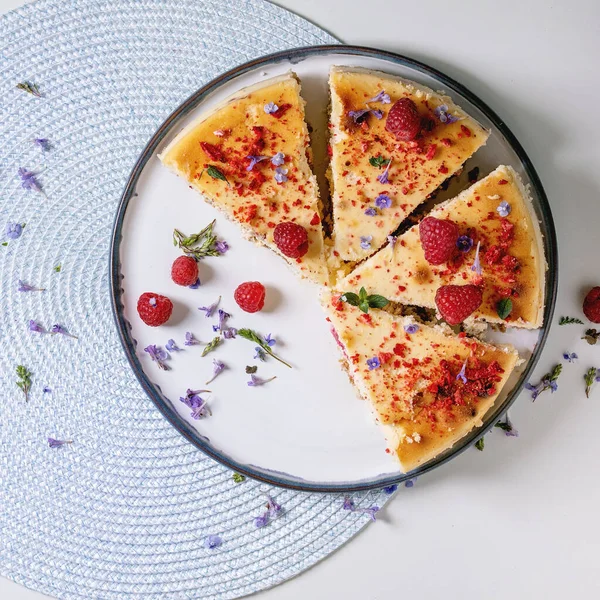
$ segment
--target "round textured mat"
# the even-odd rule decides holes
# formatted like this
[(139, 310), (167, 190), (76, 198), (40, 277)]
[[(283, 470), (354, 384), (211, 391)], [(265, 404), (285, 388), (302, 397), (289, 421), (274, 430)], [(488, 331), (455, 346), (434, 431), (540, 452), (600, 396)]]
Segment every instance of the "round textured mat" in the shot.
[[(254, 57), (290, 47), (335, 42), (328, 34), (284, 10), (259, 0), (149, 0), (112, 2), (108, 0), (39, 1), (0, 18), (0, 222), (1, 334), (0, 473), (0, 573), (24, 585), (61, 598), (235, 598), (282, 582), (317, 562), (352, 537), (369, 521), (368, 514), (344, 510), (342, 497), (268, 489), (254, 481), (234, 482), (231, 472), (206, 457), (171, 429), (142, 391), (126, 361), (113, 324), (108, 293), (108, 246), (115, 209), (131, 167), (154, 130), (181, 101), (214, 76)], [(283, 508), (282, 515), (258, 529), (253, 520), (265, 511), (265, 492), (269, 492)], [(29, 331), (31, 319), (47, 330), (57, 323), (79, 338)], [(357, 508), (385, 502), (385, 493), (367, 493), (354, 496)], [(28, 402), (18, 385), (17, 364), (32, 372)], [(26, 81), (39, 86), (40, 98), (15, 86)], [(62, 447), (49, 448), (47, 437), (74, 441)], [(19, 280), (47, 291), (19, 291)], [(18, 226), (4, 232), (5, 223), (27, 224), (17, 239)], [(222, 545), (210, 549), (207, 537), (220, 536)]]

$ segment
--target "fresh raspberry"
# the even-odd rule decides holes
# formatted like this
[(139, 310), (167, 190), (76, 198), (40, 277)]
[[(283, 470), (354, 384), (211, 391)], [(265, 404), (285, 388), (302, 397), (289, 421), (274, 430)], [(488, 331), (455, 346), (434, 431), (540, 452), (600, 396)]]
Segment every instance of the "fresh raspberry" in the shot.
[(164, 296), (150, 292), (146, 292), (139, 297), (137, 305), (137, 310), (140, 317), (145, 324), (154, 327), (159, 326), (167, 322), (172, 313), (173, 305), (170, 299)]
[(480, 306), (482, 302), (482, 290), (477, 286), (471, 284), (462, 286), (452, 285), (441, 286), (436, 292), (435, 301), (437, 308), (446, 322), (451, 325), (456, 325), (462, 322)]
[(395, 102), (388, 113), (385, 126), (386, 130), (395, 135), (397, 139), (405, 141), (411, 141), (415, 139), (421, 131), (422, 123), (416, 104), (409, 98), (402, 98)]
[(190, 256), (179, 256), (173, 263), (171, 270), (171, 276), (173, 281), (177, 284), (183, 286), (189, 286), (195, 284), (198, 278), (198, 266), (196, 260)]
[(427, 262), (433, 265), (439, 265), (449, 260), (456, 247), (459, 232), (456, 224), (449, 220), (441, 220), (434, 217), (426, 217), (420, 222), (419, 229), (419, 235), (425, 258)]
[(586, 317), (593, 323), (600, 323), (600, 287), (596, 286), (591, 289), (586, 296), (583, 305), (583, 311)]
[(305, 255), (308, 250), (308, 235), (306, 230), (301, 226), (295, 223), (289, 222), (282, 222), (277, 225), (274, 230), (274, 240), (276, 245), (283, 254), (291, 258), (299, 258)]
[(265, 299), (265, 287), (259, 282), (253, 281), (255, 282), (246, 282), (239, 285), (234, 292), (234, 298), (239, 307), (246, 312), (250, 313), (254, 313), (259, 311), (263, 308)]

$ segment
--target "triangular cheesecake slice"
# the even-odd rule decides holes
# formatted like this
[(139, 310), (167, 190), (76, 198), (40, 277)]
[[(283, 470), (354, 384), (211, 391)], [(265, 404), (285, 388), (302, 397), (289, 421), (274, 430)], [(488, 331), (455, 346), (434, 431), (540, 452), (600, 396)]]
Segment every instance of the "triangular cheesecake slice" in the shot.
[(383, 426), (389, 452), (395, 453), (400, 461), (402, 470), (407, 472), (428, 461), (450, 447), (475, 427), (481, 425), (483, 417), (493, 405), (518, 361), (518, 353), (510, 347), (496, 347), (471, 338), (455, 336), (440, 327), (431, 327), (416, 323), (412, 317), (397, 317), (383, 310), (372, 309), (366, 314), (359, 309), (341, 301), (338, 295), (327, 293), (323, 295), (323, 305), (332, 326), (332, 332), (341, 350), (348, 374), (361, 396), (370, 403), (377, 422)]
[(449, 220), (456, 224), (458, 235), (456, 247), (448, 261), (438, 265), (430, 264), (425, 257), (420, 235), (420, 225), (414, 226), (361, 265), (339, 283), (339, 290), (356, 292), (363, 286), (369, 294), (378, 293), (391, 301), (435, 309), (436, 290), (445, 285), (462, 285), (474, 283), (483, 289), (483, 301), (471, 318), (525, 328), (541, 327), (544, 307), (544, 286), (546, 266), (539, 224), (533, 211), (529, 194), (518, 175), (511, 167), (499, 166), (496, 170), (454, 198), (436, 207), (428, 216), (442, 220)]
[[(329, 280), (321, 222), (321, 206), (316, 180), (310, 168), (311, 154), (308, 129), (304, 117), (304, 101), (300, 95), (300, 85), (295, 75), (288, 73), (242, 90), (226, 100), (208, 114), (187, 126), (168, 146), (159, 157), (164, 165), (185, 179), (211, 203), (241, 225), (250, 238), (262, 243), (282, 256), (303, 275), (325, 286)], [(273, 238), (278, 224), (290, 222), (299, 225), (307, 232), (308, 249), (295, 247), (280, 249)], [(297, 237), (292, 238), (298, 247)]]
[[(331, 111), (330, 120), (330, 164), (329, 177), (333, 206), (335, 255), (344, 261), (359, 261), (374, 253), (407, 216), (446, 180), (460, 169), (464, 162), (485, 143), (489, 134), (450, 99), (416, 83), (387, 74), (359, 68), (333, 67), (330, 74)], [(417, 128), (410, 129), (411, 107), (417, 111)], [(396, 104), (401, 100), (409, 105), (404, 114)], [(391, 110), (396, 113), (395, 123), (388, 122)], [(404, 131), (397, 130), (404, 124), (408, 129)]]

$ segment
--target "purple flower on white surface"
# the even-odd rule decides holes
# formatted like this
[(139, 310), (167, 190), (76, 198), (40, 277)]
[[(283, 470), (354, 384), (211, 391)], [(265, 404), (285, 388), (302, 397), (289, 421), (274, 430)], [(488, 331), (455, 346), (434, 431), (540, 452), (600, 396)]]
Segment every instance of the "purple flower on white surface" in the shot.
[(470, 251), (472, 248), (474, 243), (472, 238), (466, 235), (462, 235), (464, 236), (459, 236), (456, 242), (456, 246), (458, 250), (465, 253)]
[(199, 420), (211, 416), (212, 413), (208, 407), (206, 400), (200, 396), (200, 394), (209, 392), (209, 390), (194, 390), (188, 389), (184, 397), (180, 397), (180, 401), (182, 402), (192, 410), (191, 415), (192, 419)]
[(369, 100), (368, 99), (367, 103), (380, 102), (384, 104), (390, 104), (391, 102), (390, 96), (384, 91), (386, 90), (381, 90), (378, 94)]
[(143, 349), (157, 365), (160, 369), (164, 370), (168, 370), (170, 368), (164, 362), (169, 358), (169, 354), (159, 346), (154, 345), (150, 345)]
[(21, 185), (24, 189), (38, 192), (39, 193), (43, 193), (42, 187), (37, 180), (35, 173), (32, 172), (22, 167), (18, 168), (18, 174), (21, 181)]
[(214, 549), (222, 545), (222, 539), (220, 536), (216, 535), (210, 535), (205, 539), (204, 543), (204, 547), (208, 549)]
[(392, 160), (390, 159), (385, 169), (381, 174), (377, 176), (377, 179), (381, 184), (386, 185), (389, 183), (389, 172), (392, 162)]
[(178, 352), (182, 349), (178, 347), (176, 343), (173, 339), (169, 339), (167, 343), (165, 345), (166, 350), (170, 352)]
[(468, 358), (466, 358), (463, 364), (461, 369), (455, 378), (458, 382), (459, 378), (463, 383), (463, 384), (467, 384), (466, 369)]
[(366, 250), (371, 248), (372, 236), (368, 235), (370, 236), (361, 236), (360, 239), (360, 246), (361, 248)]
[(419, 331), (419, 326), (416, 324), (411, 324), (404, 326), (404, 331), (408, 334), (413, 334)]
[(40, 333), (46, 333), (46, 332), (42, 326), (34, 320), (30, 320), (28, 326), (30, 331)]
[(381, 509), (376, 505), (366, 508), (356, 508), (354, 501), (350, 497), (346, 496), (343, 505), (343, 509), (346, 510), (357, 513), (363, 513), (368, 514), (372, 521), (376, 521), (376, 513)]
[(283, 165), (285, 161), (285, 157), (284, 153), (280, 152), (277, 152), (271, 159), (271, 164), (276, 167), (279, 166)]
[(226, 339), (232, 339), (236, 337), (237, 333), (237, 329), (232, 327), (226, 327), (223, 331), (223, 337)]
[(48, 394), (52, 393), (52, 389), (50, 387), (46, 386), (44, 386), (43, 391), (44, 394)]
[(252, 171), (254, 167), (256, 164), (269, 158), (268, 156), (260, 155), (259, 156), (253, 155), (249, 155), (245, 158), (250, 160), (250, 164), (246, 167), (246, 171)]
[(261, 528), (266, 526), (269, 522), (269, 514), (270, 513), (266, 512), (264, 514), (254, 519), (254, 524), (256, 528)]
[(373, 370), (379, 368), (381, 365), (380, 359), (376, 356), (373, 357), (366, 360), (369, 370)]
[(263, 379), (259, 377), (254, 374), (250, 374), (251, 380), (247, 382), (247, 386), (254, 387), (261, 386), (272, 381), (277, 377), (275, 376), (268, 379)]
[(21, 236), (23, 229), (22, 224), (18, 223), (7, 223), (5, 230), (5, 233), (8, 238), (13, 240), (17, 239)]
[(270, 347), (273, 347), (276, 343), (276, 339), (272, 337), (270, 333), (264, 338), (265, 343)]
[(272, 102), (270, 102), (264, 105), (264, 112), (267, 114), (272, 114), (278, 111), (279, 109), (278, 105)]
[(263, 349), (262, 348), (257, 346), (258, 347), (255, 347), (256, 354), (253, 358), (256, 360), (261, 360), (259, 361), (265, 362), (266, 360), (266, 355)]
[(569, 353), (565, 352), (564, 354), (563, 352), (563, 359), (570, 363), (574, 363), (578, 358), (578, 355), (575, 353)]
[(504, 421), (498, 421), (494, 426), (503, 430), (506, 436), (511, 437), (519, 437), (518, 431), (514, 427), (512, 423), (509, 418), (508, 413), (506, 413)]
[(226, 253), (229, 249), (229, 245), (226, 241), (222, 240), (218, 240), (215, 244), (215, 247), (218, 252), (222, 255)]
[(274, 177), (278, 184), (279, 183), (283, 183), (287, 181), (288, 181), (287, 175), (288, 171), (288, 169), (283, 167), (277, 167), (275, 171), (275, 173)]
[(18, 284), (18, 291), (22, 292), (41, 291), (45, 291), (45, 289), (43, 288), (38, 288), (30, 285), (26, 283), (19, 279)]
[(33, 143), (39, 147), (42, 151), (43, 152), (49, 151), (51, 149), (51, 145), (49, 140), (45, 138), (35, 138), (34, 140), (33, 138)]
[(205, 383), (208, 384), (210, 383), (225, 369), (226, 365), (221, 361), (216, 359), (213, 359), (213, 373), (212, 377)]
[(265, 526), (269, 523), (271, 519), (277, 518), (281, 513), (283, 509), (270, 495), (266, 495), (267, 501), (266, 507), (267, 511), (260, 516), (254, 519), (254, 524), (256, 528), (261, 528)]
[(225, 326), (227, 320), (231, 315), (220, 308), (218, 312), (219, 320), (219, 321), (217, 325), (213, 325), (213, 331), (218, 332), (224, 332)]
[(390, 208), (392, 205), (392, 199), (386, 194), (381, 194), (376, 198), (375, 203), (378, 208), (383, 209)]
[(480, 260), (480, 248), (481, 242), (479, 241), (477, 245), (475, 258), (474, 263), (471, 267), (471, 270), (475, 272), (477, 275), (481, 276), (482, 274), (482, 268)]
[(219, 304), (221, 299), (220, 295), (219, 298), (212, 304), (207, 307), (206, 306), (200, 307), (198, 307), (198, 310), (203, 311), (205, 312), (205, 316), (207, 317), (211, 317)]
[(505, 201), (501, 201), (496, 210), (497, 210), (499, 216), (504, 218), (508, 216), (509, 215), (511, 211), (511, 207), (509, 203)]
[[(198, 289), (201, 285), (201, 281), (199, 277), (198, 277), (195, 283), (189, 286), (187, 286), (191, 289)], [(217, 249), (218, 251), (218, 248)]]
[(545, 375), (537, 385), (533, 385), (530, 383), (525, 383), (525, 388), (531, 392), (532, 400), (534, 400), (543, 392), (550, 389), (552, 394), (558, 389), (557, 380), (562, 370), (562, 365), (557, 363), (550, 372)]
[(51, 333), (54, 334), (58, 334), (75, 339), (79, 339), (74, 335), (69, 333), (67, 329), (63, 326), (59, 324), (54, 324), (51, 329)]
[(441, 105), (435, 108), (434, 112), (439, 121), (444, 124), (450, 124), (455, 122), (459, 120), (459, 118), (452, 114), (448, 112), (448, 105)]
[(185, 334), (185, 338), (184, 345), (188, 346), (192, 346), (200, 344), (200, 342), (195, 338), (193, 333), (191, 332), (186, 332)]
[(50, 448), (58, 448), (63, 446), (67, 444), (71, 444), (73, 440), (59, 440), (52, 438), (48, 437), (48, 444)]

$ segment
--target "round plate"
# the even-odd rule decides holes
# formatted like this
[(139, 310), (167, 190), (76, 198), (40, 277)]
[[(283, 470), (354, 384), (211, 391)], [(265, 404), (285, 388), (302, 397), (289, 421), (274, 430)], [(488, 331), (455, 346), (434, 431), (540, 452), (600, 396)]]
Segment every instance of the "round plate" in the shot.
[[(439, 72), (412, 59), (379, 50), (348, 46), (322, 46), (285, 51), (247, 63), (220, 76), (190, 97), (162, 125), (149, 142), (132, 171), (117, 212), (111, 250), (111, 288), (114, 314), (125, 351), (138, 380), (159, 409), (178, 431), (205, 453), (236, 471), (274, 485), (309, 491), (351, 491), (382, 487), (413, 477), (443, 464), (466, 448), (491, 427), (513, 402), (537, 360), (546, 338), (547, 329), (494, 334), (494, 340), (514, 344), (526, 360), (517, 373), (513, 374), (481, 429), (474, 430), (448, 451), (409, 474), (401, 474), (394, 458), (384, 452), (385, 442), (365, 403), (359, 399), (339, 365), (339, 355), (318, 302), (318, 286), (298, 279), (277, 255), (244, 239), (239, 228), (206, 203), (184, 181), (164, 169), (156, 155), (190, 121), (239, 89), (293, 69), (300, 76), (308, 121), (312, 127), (316, 166), (324, 163), (328, 95), (327, 80), (331, 65), (360, 66), (392, 73), (447, 92), (467, 112), (492, 131), (487, 144), (467, 164), (463, 176), (454, 181), (443, 197), (451, 197), (467, 186), (466, 171), (476, 165), (484, 176), (501, 163), (512, 165), (530, 185), (537, 215), (541, 223), (548, 266), (544, 323), (551, 323), (557, 284), (556, 236), (549, 206), (539, 179), (526, 153), (500, 117), (463, 86)], [(205, 259), (200, 264), (201, 288), (194, 290), (177, 286), (170, 280), (170, 265), (181, 252), (172, 245), (172, 230), (177, 227), (187, 233), (197, 232), (216, 217), (216, 234), (231, 245), (225, 256)], [(262, 362), (255, 360), (254, 344), (242, 339), (227, 340), (203, 359), (202, 348), (215, 336), (211, 326), (217, 318), (207, 318), (196, 308), (213, 302), (222, 295), (221, 307), (232, 315), (230, 326), (250, 328), (277, 338), (276, 351), (295, 367), (291, 370), (272, 359)], [(169, 296), (175, 304), (174, 314), (167, 325), (154, 329), (143, 325), (136, 312), (137, 297), (148, 290)], [(244, 314), (233, 301), (233, 291), (241, 281), (260, 280), (268, 288), (266, 309), (253, 315)], [(189, 416), (190, 411), (179, 399), (188, 388), (199, 389), (210, 387), (209, 404), (213, 416), (196, 422)], [(150, 344), (164, 345), (172, 337), (183, 350), (171, 354), (168, 371), (159, 370), (143, 349)], [(245, 366), (257, 364), (261, 378), (278, 377), (262, 387), (249, 387)], [(228, 366), (213, 383), (205, 385), (212, 373), (212, 358), (220, 359)], [(182, 342), (190, 330), (203, 345), (187, 347)]]

